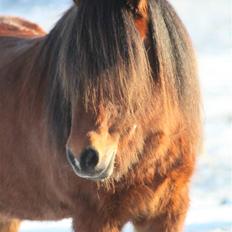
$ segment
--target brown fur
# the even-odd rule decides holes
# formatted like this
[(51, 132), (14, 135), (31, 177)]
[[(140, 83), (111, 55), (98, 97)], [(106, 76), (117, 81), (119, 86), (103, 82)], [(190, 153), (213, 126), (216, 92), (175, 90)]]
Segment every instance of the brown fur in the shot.
[(17, 232), (19, 228), (20, 224), (19, 220), (12, 220), (8, 221), (0, 221), (0, 231), (3, 232)]
[(0, 231), (3, 232), (17, 232), (19, 228), (20, 224), (20, 221), (15, 219), (11, 219), (11, 220), (0, 218)]
[[(11, 26), (6, 27), (7, 23), (1, 24), (0, 50), (1, 54), (0, 61), (0, 184), (0, 214), (7, 218), (13, 218), (37, 220), (57, 220), (72, 216), (74, 230), (80, 232), (119, 232), (126, 222), (132, 221), (138, 232), (181, 232), (188, 207), (188, 187), (200, 141), (200, 106), (199, 91), (193, 49), (186, 30), (168, 2), (164, 0), (148, 1), (86, 0), (78, 2), (78, 8), (74, 5), (47, 36), (42, 30), (38, 30), (40, 38), (31, 38), (37, 35), (31, 28), (14, 30), (13, 38)], [(94, 146), (102, 155), (101, 159), (107, 160), (107, 151), (112, 150), (117, 151), (112, 175), (105, 181), (93, 181), (77, 177), (66, 160), (66, 148), (71, 149), (77, 159), (82, 150), (89, 146)], [(31, 30), (25, 39), (23, 30)]]

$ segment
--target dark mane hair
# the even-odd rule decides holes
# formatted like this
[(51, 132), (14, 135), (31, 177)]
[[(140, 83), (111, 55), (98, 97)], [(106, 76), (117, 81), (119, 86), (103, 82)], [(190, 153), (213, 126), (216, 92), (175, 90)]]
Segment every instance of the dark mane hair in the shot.
[[(67, 97), (81, 98), (84, 102), (86, 106), (90, 105), (95, 108), (99, 103), (111, 103), (115, 105), (123, 106), (132, 111), (140, 105), (144, 103), (150, 95), (150, 88), (151, 82), (149, 64), (146, 55), (145, 48), (139, 35), (135, 28), (132, 15), (120, 4), (120, 1), (113, 1), (103, 0), (99, 5), (99, 1), (86, 0), (81, 3), (79, 8), (74, 7), (66, 13), (49, 35), (45, 44), (45, 48), (52, 46), (53, 50), (50, 54), (51, 60), (55, 60), (51, 68), (55, 68), (55, 76), (61, 83)], [(81, 14), (77, 13), (81, 10)]]
[(90, 108), (96, 110), (99, 104), (107, 105), (111, 104), (118, 108), (124, 116), (128, 113), (131, 119), (138, 110), (141, 115), (147, 115), (148, 107), (153, 114), (157, 104), (161, 106), (165, 125), (168, 131), (175, 124), (179, 124), (180, 131), (188, 127), (191, 139), (195, 139), (199, 132), (199, 96), (196, 69), (193, 59), (194, 54), (189, 37), (180, 19), (166, 0), (149, 0), (149, 38), (148, 47), (145, 46), (135, 27), (132, 13), (123, 5), (125, 1), (111, 0), (85, 0), (80, 3), (79, 7), (73, 6), (60, 20), (44, 41), (38, 60), (46, 61), (46, 67), (43, 73), (50, 76), (49, 85), (51, 86), (47, 100), (49, 109), (54, 109), (52, 115), (52, 121), (55, 122), (56, 128), (61, 128), (61, 124), (67, 125), (67, 122), (70, 118), (63, 108), (69, 113), (70, 103), (80, 98), (86, 109)]
[[(187, 129), (190, 140), (192, 140), (191, 144), (196, 144), (196, 141), (200, 142), (199, 134), (201, 133), (200, 123), (201, 121), (201, 111), (199, 85), (197, 75), (197, 65), (194, 61), (196, 60), (191, 40), (182, 22), (169, 2), (165, 0), (160, 0), (152, 1), (149, 1), (149, 12), (151, 21), (150, 28), (150, 34), (154, 51), (154, 56), (158, 65), (159, 69), (157, 76), (164, 106), (166, 110), (167, 121), (171, 121), (173, 124), (172, 118), (176, 121), (180, 121), (181, 126), (180, 130), (184, 130)], [(177, 112), (172, 111), (177, 108)]]

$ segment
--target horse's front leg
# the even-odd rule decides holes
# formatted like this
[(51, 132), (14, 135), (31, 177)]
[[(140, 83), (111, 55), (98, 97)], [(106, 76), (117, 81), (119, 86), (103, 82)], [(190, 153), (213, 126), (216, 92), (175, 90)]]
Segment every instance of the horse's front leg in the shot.
[(135, 229), (136, 232), (181, 232), (183, 231), (184, 223), (186, 217), (187, 209), (188, 211), (189, 199), (188, 194), (187, 187), (179, 191), (175, 191), (175, 194), (172, 195), (168, 203), (163, 210), (159, 214), (155, 216), (149, 215), (141, 220), (142, 219), (136, 220), (134, 221)]
[(135, 224), (135, 232), (182, 232), (183, 230), (183, 224), (185, 216), (186, 215), (170, 215), (164, 214), (160, 216), (149, 220), (138, 223)]
[(15, 219), (10, 220), (2, 219), (0, 217), (0, 232), (18, 232), (20, 224), (20, 221)]

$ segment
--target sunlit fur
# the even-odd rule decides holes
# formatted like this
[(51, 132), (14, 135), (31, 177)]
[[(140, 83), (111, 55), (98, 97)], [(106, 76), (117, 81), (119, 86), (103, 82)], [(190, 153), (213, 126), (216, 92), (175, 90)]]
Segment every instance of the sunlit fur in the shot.
[(9, 221), (7, 220), (3, 221), (5, 220), (0, 220), (0, 231), (3, 232), (17, 232), (19, 228), (20, 223), (19, 220), (13, 220)]
[[(172, 8), (166, 0), (133, 1), (115, 0), (85, 0), (70, 8), (48, 35), (39, 38), (25, 39), (18, 31), (12, 39), (5, 31), (0, 39), (0, 103), (4, 106), (0, 108), (0, 154), (2, 162), (0, 166), (0, 213), (13, 217), (45, 220), (72, 217), (75, 231), (82, 232), (118, 232), (126, 222), (132, 221), (139, 232), (178, 232), (182, 230), (184, 220), (188, 207), (188, 186), (195, 164), (195, 157), (199, 150), (201, 138), (200, 97), (194, 52), (188, 35), (182, 23)], [(73, 133), (72, 141), (83, 141), (88, 130), (96, 130), (106, 121), (107, 133), (119, 135), (118, 149), (112, 176), (104, 182), (92, 182), (75, 176), (65, 157), (65, 147), (77, 120), (82, 127), (82, 133)], [(132, 11), (128, 3), (136, 8)], [(29, 201), (34, 203), (29, 207)]]

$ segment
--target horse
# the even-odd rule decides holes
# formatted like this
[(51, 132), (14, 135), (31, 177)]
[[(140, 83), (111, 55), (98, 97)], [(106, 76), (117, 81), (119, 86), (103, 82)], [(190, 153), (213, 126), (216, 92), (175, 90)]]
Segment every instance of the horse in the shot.
[(188, 32), (168, 0), (76, 0), (50, 32), (46, 34), (38, 25), (16, 18), (1, 18), (0, 23), (0, 183), (0, 232), (17, 232), (20, 220), (59, 220), (65, 218), (72, 218), (73, 230), (77, 232), (119, 232), (127, 222), (132, 222), (137, 232), (182, 232), (189, 205), (189, 185), (194, 169), (201, 141), (201, 104), (195, 53)]

